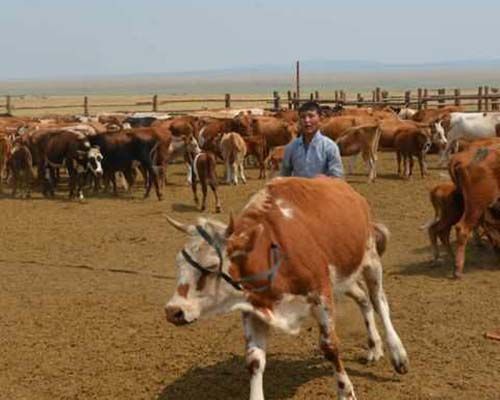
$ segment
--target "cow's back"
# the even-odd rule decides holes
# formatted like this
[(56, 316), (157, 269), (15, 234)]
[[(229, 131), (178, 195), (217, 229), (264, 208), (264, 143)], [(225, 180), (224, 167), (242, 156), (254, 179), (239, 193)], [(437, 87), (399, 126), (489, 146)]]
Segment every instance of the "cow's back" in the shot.
[(369, 207), (365, 199), (343, 180), (335, 178), (321, 177), (311, 179), (295, 178), (277, 178), (270, 182), (265, 188), (271, 200), (276, 206), (276, 212), (269, 211), (268, 216), (270, 224), (274, 226), (282, 240), (287, 252), (296, 253), (306, 264), (308, 255), (326, 257), (329, 264), (334, 264), (337, 271), (344, 275), (349, 275), (361, 262), (365, 253), (367, 242), (372, 231), (371, 218)]

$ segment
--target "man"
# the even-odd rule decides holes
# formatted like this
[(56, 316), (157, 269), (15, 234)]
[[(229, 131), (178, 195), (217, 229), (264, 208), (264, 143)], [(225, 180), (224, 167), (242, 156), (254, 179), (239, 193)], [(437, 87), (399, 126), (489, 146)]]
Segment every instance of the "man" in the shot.
[(301, 136), (292, 141), (286, 146), (280, 176), (287, 176), (313, 177), (321, 174), (334, 177), (343, 177), (343, 167), (339, 149), (335, 142), (322, 134), (319, 130), (321, 115), (321, 109), (318, 103), (310, 101), (303, 104), (299, 109), (299, 119)]

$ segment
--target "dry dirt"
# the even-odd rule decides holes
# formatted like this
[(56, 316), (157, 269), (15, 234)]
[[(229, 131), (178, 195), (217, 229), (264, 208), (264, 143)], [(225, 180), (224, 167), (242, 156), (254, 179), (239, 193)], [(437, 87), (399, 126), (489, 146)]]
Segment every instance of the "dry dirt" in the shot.
[[(184, 168), (178, 164), (169, 170), (170, 181), (164, 201), (142, 200), (142, 190), (137, 189), (132, 197), (90, 197), (85, 204), (67, 201), (63, 192), (54, 200), (41, 199), (37, 193), (31, 201), (0, 198), (0, 399), (157, 399), (246, 399), (248, 395), (248, 375), (244, 366), (242, 333), (239, 314), (227, 315), (180, 328), (165, 323), (163, 306), (174, 290), (175, 280), (174, 258), (185, 238), (167, 225), (164, 216), (168, 213), (181, 220), (192, 221), (199, 214), (193, 206), (190, 190), (184, 183)], [(377, 219), (387, 224), (393, 235), (384, 259), (385, 285), (392, 309), (393, 321), (408, 350), (411, 366), (409, 374), (398, 377), (385, 357), (375, 365), (363, 365), (366, 337), (359, 313), (350, 300), (340, 300), (338, 322), (343, 360), (360, 399), (500, 399), (500, 343), (483, 338), (485, 331), (500, 327), (500, 269), (497, 256), (488, 248), (468, 248), (465, 279), (457, 282), (450, 279), (451, 267), (447, 260), (441, 267), (431, 267), (427, 236), (417, 228), (432, 216), (427, 190), (441, 179), (441, 170), (431, 169), (431, 178), (403, 181), (394, 174), (394, 154), (381, 154), (380, 179), (373, 185), (366, 184), (364, 175), (350, 176), (349, 181), (369, 199)], [(309, 322), (297, 337), (276, 332), (271, 336), (264, 386), (268, 400), (289, 399), (335, 399), (332, 369), (317, 350), (317, 329)], [(227, 220), (229, 210), (239, 210), (262, 183), (252, 178), (246, 186), (220, 187), (224, 213), (215, 217)], [(258, 175), (253, 169), (249, 174), (253, 178)]]

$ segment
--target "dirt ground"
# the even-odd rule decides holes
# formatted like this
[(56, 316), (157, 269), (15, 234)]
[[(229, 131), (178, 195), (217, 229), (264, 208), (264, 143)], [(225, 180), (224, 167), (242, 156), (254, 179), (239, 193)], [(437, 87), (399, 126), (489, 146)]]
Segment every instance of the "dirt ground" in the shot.
[[(90, 197), (85, 204), (67, 201), (63, 192), (54, 200), (44, 200), (36, 193), (33, 200), (0, 199), (0, 399), (153, 399), (157, 400), (212, 399), (247, 399), (249, 386), (243, 355), (243, 339), (239, 314), (226, 315), (180, 328), (166, 323), (163, 308), (175, 287), (175, 255), (186, 239), (168, 225), (164, 217), (169, 214), (183, 221), (193, 221), (199, 214), (193, 205), (190, 189), (185, 185), (184, 166), (176, 165), (169, 170), (170, 184), (166, 189), (164, 201), (142, 199), (142, 189), (137, 189), (133, 196), (107, 197)], [(428, 264), (431, 257), (427, 236), (418, 227), (432, 216), (427, 189), (440, 180), (443, 170), (431, 169), (429, 178), (422, 180), (418, 175), (407, 182), (395, 176), (394, 154), (382, 154), (378, 181), (371, 185), (365, 184), (366, 176), (358, 174), (348, 178), (354, 187), (369, 199), (377, 219), (387, 224), (393, 234), (384, 261), (386, 290), (392, 309), (393, 321), (409, 353), (411, 371), (405, 376), (396, 375), (386, 357), (375, 365), (366, 366), (361, 361), (366, 349), (366, 336), (360, 314), (350, 300), (339, 299), (338, 325), (343, 360), (360, 399), (500, 399), (500, 343), (484, 339), (485, 331), (500, 327), (500, 269), (498, 257), (488, 248), (469, 247), (467, 255), (465, 278), (460, 281), (451, 281), (451, 265), (448, 260), (438, 268)], [(321, 356), (317, 348), (318, 331), (311, 321), (296, 337), (274, 332), (271, 337), (264, 383), (267, 400), (336, 398), (332, 368)], [(227, 221), (229, 210), (238, 211), (263, 183), (252, 178), (247, 185), (235, 187), (219, 186), (225, 212), (214, 217)], [(255, 178), (258, 171), (250, 170), (250, 177)], [(215, 208), (210, 198), (210, 212)]]

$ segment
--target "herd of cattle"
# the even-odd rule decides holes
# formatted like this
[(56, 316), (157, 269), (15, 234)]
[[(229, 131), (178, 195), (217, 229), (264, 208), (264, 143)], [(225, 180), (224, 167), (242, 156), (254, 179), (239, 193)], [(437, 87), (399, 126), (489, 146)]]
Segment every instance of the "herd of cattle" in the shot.
[[(391, 362), (398, 373), (408, 373), (409, 361), (406, 350), (392, 323), (388, 304), (382, 283), (382, 265), (380, 259), (385, 250), (388, 234), (386, 227), (373, 221), (367, 201), (343, 180), (320, 177), (314, 179), (288, 178), (272, 180), (255, 195), (236, 218), (231, 217), (228, 225), (201, 217), (196, 225), (184, 224), (169, 218), (170, 224), (188, 235), (189, 239), (176, 259), (179, 269), (178, 286), (165, 309), (167, 320), (176, 325), (192, 323), (202, 316), (237, 310), (242, 311), (246, 345), (246, 360), (250, 375), (250, 400), (264, 400), (263, 375), (266, 363), (266, 343), (270, 325), (291, 333), (297, 332), (302, 319), (310, 313), (316, 319), (320, 332), (320, 347), (325, 357), (335, 365), (338, 399), (355, 399), (354, 389), (340, 357), (335, 329), (332, 284), (355, 300), (363, 314), (368, 336), (368, 362), (376, 361), (383, 356), (382, 338), (376, 326), (374, 312), (380, 314)], [(87, 185), (98, 191), (102, 182), (117, 194), (117, 177), (121, 175), (130, 189), (138, 172), (144, 177), (146, 198), (154, 185), (158, 199), (162, 198), (168, 164), (178, 156), (184, 159), (196, 204), (198, 200), (196, 185), (201, 182), (203, 195), (201, 210), (205, 210), (208, 185), (214, 191), (217, 213), (221, 210), (217, 189), (216, 165), (219, 159), (226, 164), (226, 183), (247, 182), (243, 166), (250, 155), (257, 164), (261, 180), (279, 170), (285, 145), (298, 135), (298, 113), (292, 109), (269, 114), (256, 110), (224, 118), (188, 116), (161, 118), (157, 116), (102, 115), (94, 118), (76, 117), (41, 120), (0, 116), (0, 181), (10, 181), (14, 197), (20, 185), (24, 196), (29, 197), (31, 187), (37, 185), (47, 197), (54, 196), (60, 177), (60, 169), (65, 168), (69, 178), (69, 196), (82, 198)], [(368, 182), (376, 180), (377, 151), (391, 150), (396, 153), (397, 173), (407, 180), (412, 174), (414, 156), (418, 160), (422, 177), (426, 175), (425, 155), (430, 151), (440, 152), (442, 162), (447, 161), (451, 181), (438, 184), (429, 194), (436, 216), (426, 224), (436, 260), (439, 256), (437, 238), (441, 240), (451, 255), (450, 232), (455, 225), (457, 236), (454, 276), (459, 278), (463, 274), (465, 247), (472, 232), (500, 248), (500, 117), (500, 113), (465, 113), (456, 107), (418, 110), (382, 108), (326, 109), (320, 130), (338, 143), (342, 157), (361, 154), (369, 169)], [(331, 207), (310, 207), (321, 200)], [(219, 285), (222, 278), (228, 285)]]
[[(21, 188), (23, 196), (29, 197), (32, 186), (37, 185), (46, 197), (54, 196), (62, 166), (66, 169), (69, 179), (69, 196), (83, 198), (84, 187), (92, 186), (94, 191), (99, 190), (102, 182), (107, 190), (110, 184), (117, 195), (117, 177), (122, 176), (124, 186), (132, 187), (138, 171), (144, 177), (146, 198), (154, 185), (157, 197), (161, 199), (167, 176), (167, 165), (175, 158), (182, 157), (186, 163), (188, 180), (192, 186), (194, 198), (198, 204), (196, 185), (200, 182), (203, 194), (201, 209), (206, 209), (207, 188), (211, 187), (216, 199), (216, 212), (221, 210), (217, 189), (216, 163), (219, 159), (226, 164), (226, 180), (228, 184), (238, 184), (238, 179), (246, 183), (244, 165), (250, 156), (259, 167), (259, 178), (275, 175), (279, 169), (285, 145), (298, 135), (298, 114), (293, 109), (270, 113), (256, 108), (251, 111), (234, 112), (234, 116), (220, 118), (216, 117), (148, 115), (103, 114), (96, 117), (62, 117), (41, 119), (0, 116), (0, 192), (4, 181), (11, 181), (13, 196)], [(459, 107), (449, 106), (443, 108), (422, 110), (383, 108), (325, 108), (321, 128), (322, 133), (336, 141), (343, 156), (351, 156), (350, 172), (356, 155), (361, 154), (369, 169), (368, 182), (375, 181), (378, 150), (393, 150), (396, 154), (398, 174), (407, 179), (412, 173), (414, 156), (418, 160), (422, 177), (426, 174), (425, 154), (431, 151), (441, 152), (441, 162), (447, 161), (452, 150), (457, 153), (449, 160), (449, 172), (453, 182), (441, 184), (431, 192), (431, 201), (436, 212), (435, 219), (427, 224), (436, 261), (439, 257), (437, 237), (449, 248), (450, 229), (456, 225), (458, 242), (455, 275), (459, 276), (463, 269), (465, 245), (472, 229), (497, 244), (495, 218), (500, 209), (497, 204), (499, 171), (500, 113), (464, 113)]]

